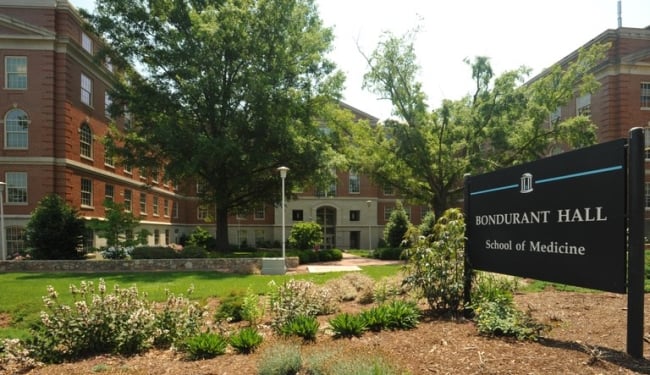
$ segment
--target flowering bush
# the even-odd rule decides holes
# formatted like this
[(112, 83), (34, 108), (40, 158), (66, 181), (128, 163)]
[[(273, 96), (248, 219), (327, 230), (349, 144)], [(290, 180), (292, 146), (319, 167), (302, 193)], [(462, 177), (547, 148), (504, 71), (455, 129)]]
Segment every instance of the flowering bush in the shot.
[(292, 279), (278, 287), (273, 281), (270, 283), (271, 289), (269, 296), (270, 309), (273, 317), (272, 326), (277, 329), (298, 316), (316, 316), (320, 314), (328, 314), (334, 312), (337, 305), (336, 301), (336, 297), (328, 287), (319, 287), (313, 283), (308, 281)]
[(130, 258), (131, 254), (135, 248), (131, 246), (126, 247), (120, 246), (112, 246), (107, 248), (101, 252), (103, 259), (125, 259)]
[(97, 354), (112, 353), (130, 355), (142, 352), (154, 345), (167, 346), (199, 331), (199, 323), (202, 313), (194, 304), (181, 297), (168, 294), (167, 302), (160, 309), (153, 303), (146, 300), (146, 294), (140, 294), (135, 286), (125, 289), (115, 286), (112, 293), (107, 292), (105, 283), (101, 278), (96, 289), (92, 282), (82, 282), (79, 287), (71, 285), (70, 290), (75, 300), (73, 307), (58, 303), (58, 293), (48, 285), (48, 295), (42, 299), (48, 311), (42, 311), (40, 324), (35, 327), (33, 335), (28, 344), (35, 358), (44, 362), (53, 363), (76, 359)]

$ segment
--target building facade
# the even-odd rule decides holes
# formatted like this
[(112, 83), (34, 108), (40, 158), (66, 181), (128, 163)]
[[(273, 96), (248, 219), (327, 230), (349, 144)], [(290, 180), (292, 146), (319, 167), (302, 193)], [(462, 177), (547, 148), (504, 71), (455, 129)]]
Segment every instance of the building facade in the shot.
[[(569, 55), (558, 61), (557, 64), (564, 65), (576, 59), (580, 48), (587, 48), (595, 44), (610, 43), (605, 59), (599, 63), (593, 73), (601, 85), (594, 94), (576, 95), (573, 101), (558, 109), (552, 114), (549, 122), (554, 123), (568, 117), (583, 114), (590, 116), (593, 123), (597, 125), (597, 142), (603, 142), (628, 137), (630, 129), (638, 127), (645, 128), (646, 144), (646, 171), (650, 169), (650, 26), (641, 29), (622, 27), (606, 30)], [(646, 232), (650, 231), (650, 179), (645, 183), (646, 209)], [(533, 78), (533, 80), (546, 73), (542, 72), (538, 77)], [(650, 178), (650, 173), (645, 174)]]
[[(104, 200), (109, 199), (122, 204), (141, 219), (141, 228), (151, 232), (148, 241), (152, 246), (175, 243), (200, 225), (214, 234), (214, 224), (209, 223), (210, 214), (197, 198), (200, 186), (190, 183), (179, 186), (160, 179), (158, 171), (145, 170), (116, 163), (106, 152), (102, 140), (111, 122), (121, 129), (129, 128), (129, 116), (113, 119), (107, 109), (111, 105), (110, 88), (114, 73), (110, 61), (99, 62), (96, 56), (102, 41), (85, 31), (83, 19), (67, 0), (0, 0), (0, 52), (2, 85), (0, 89), (0, 138), (0, 181), (7, 182), (3, 196), (7, 253), (10, 257), (24, 249), (24, 229), (39, 201), (49, 193), (59, 194), (86, 219), (102, 219), (105, 215)], [(316, 221), (323, 224), (327, 247), (352, 248), (366, 248), (377, 245), (387, 218), (397, 199), (393, 192), (374, 186), (365, 176), (339, 171), (337, 183), (327, 192), (310, 191), (298, 194), (300, 199), (287, 203), (287, 236), (293, 223), (304, 221)], [(263, 245), (277, 243), (281, 236), (281, 211), (279, 206), (264, 206), (245, 214), (233, 215), (229, 221), (229, 237), (232, 244)], [(102, 247), (106, 243), (90, 231), (86, 236), (85, 246), (89, 249)], [(358, 116), (377, 122), (372, 116), (342, 104)]]

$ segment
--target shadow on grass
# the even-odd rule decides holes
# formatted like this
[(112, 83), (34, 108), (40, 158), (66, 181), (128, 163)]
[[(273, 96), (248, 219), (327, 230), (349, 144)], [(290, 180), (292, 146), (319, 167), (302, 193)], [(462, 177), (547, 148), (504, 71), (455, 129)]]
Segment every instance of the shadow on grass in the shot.
[(127, 282), (168, 282), (188, 277), (209, 280), (242, 279), (254, 276), (247, 274), (224, 273), (209, 271), (202, 272), (200, 271), (193, 271), (191, 272), (149, 272), (103, 273), (35, 273), (23, 274), (15, 279), (20, 280), (51, 280), (71, 278), (87, 278), (91, 279), (106, 278)]
[(600, 346), (582, 344), (575, 342), (565, 341), (547, 338), (540, 338), (538, 342), (544, 346), (566, 350), (571, 350), (583, 353), (587, 355), (585, 362), (588, 366), (596, 367), (606, 362), (622, 367), (640, 374), (650, 374), (650, 360), (643, 358), (635, 358), (624, 352)]

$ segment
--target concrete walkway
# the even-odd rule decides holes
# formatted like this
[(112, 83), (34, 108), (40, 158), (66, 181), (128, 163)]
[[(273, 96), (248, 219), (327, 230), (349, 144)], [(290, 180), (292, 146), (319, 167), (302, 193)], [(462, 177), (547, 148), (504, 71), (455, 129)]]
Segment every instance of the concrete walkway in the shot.
[(341, 261), (328, 262), (314, 263), (306, 265), (299, 265), (297, 268), (289, 270), (290, 273), (313, 273), (336, 272), (348, 272), (361, 271), (361, 266), (398, 264), (404, 264), (404, 261), (388, 260), (383, 260), (361, 257), (346, 253), (343, 253), (343, 257)]

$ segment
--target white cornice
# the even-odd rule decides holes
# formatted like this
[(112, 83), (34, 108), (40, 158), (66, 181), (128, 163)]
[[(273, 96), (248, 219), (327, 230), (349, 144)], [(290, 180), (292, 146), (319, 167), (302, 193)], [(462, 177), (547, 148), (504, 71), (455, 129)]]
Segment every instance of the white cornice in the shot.
[(0, 157), (0, 165), (41, 166), (48, 166), (52, 165), (69, 168), (100, 177), (109, 180), (115, 181), (121, 184), (130, 186), (136, 189), (145, 189), (162, 195), (166, 195), (172, 197), (178, 197), (179, 195), (171, 191), (154, 186), (148, 185), (136, 180), (123, 176), (73, 160), (69, 159), (46, 157)]

